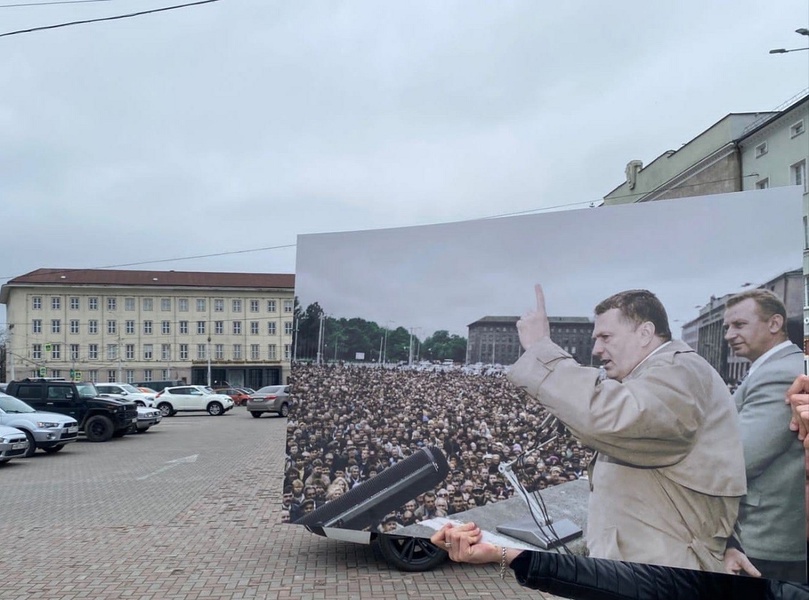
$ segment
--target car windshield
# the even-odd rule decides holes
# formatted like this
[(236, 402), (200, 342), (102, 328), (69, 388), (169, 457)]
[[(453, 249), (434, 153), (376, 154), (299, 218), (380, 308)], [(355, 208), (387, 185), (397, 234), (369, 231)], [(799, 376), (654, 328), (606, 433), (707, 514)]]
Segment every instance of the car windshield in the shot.
[(255, 394), (271, 394), (279, 392), (283, 386), (279, 386), (266, 386), (259, 389)]
[(0, 394), (0, 409), (7, 413), (13, 413), (15, 414), (37, 412), (33, 408), (24, 402), (13, 397), (4, 394)]
[(78, 391), (81, 398), (93, 398), (99, 396), (98, 392), (93, 383), (87, 382), (77, 383), (76, 386)]
[(139, 390), (135, 387), (129, 384), (124, 384), (119, 387), (130, 393), (132, 393), (141, 394), (140, 390)]

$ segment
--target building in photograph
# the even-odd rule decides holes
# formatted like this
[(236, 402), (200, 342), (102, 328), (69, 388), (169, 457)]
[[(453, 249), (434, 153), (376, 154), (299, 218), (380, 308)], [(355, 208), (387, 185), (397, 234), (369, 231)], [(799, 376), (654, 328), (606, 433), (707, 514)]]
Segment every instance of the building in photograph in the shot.
[[(515, 363), (522, 353), (516, 326), (519, 317), (511, 316), (486, 316), (468, 325), (467, 363), (479, 363), (509, 365)], [(570, 354), (581, 364), (588, 365), (593, 364), (592, 351), (593, 342), (592, 337), (594, 323), (586, 317), (549, 317), (552, 340)]]
[(40, 269), (12, 279), (0, 288), (0, 302), (7, 306), (6, 380), (37, 376), (74, 378), (100, 382), (114, 381), (139, 382), (178, 380), (194, 384), (223, 383), (253, 387), (287, 382), (292, 354), (294, 303), (294, 274), (228, 273), (70, 269)]

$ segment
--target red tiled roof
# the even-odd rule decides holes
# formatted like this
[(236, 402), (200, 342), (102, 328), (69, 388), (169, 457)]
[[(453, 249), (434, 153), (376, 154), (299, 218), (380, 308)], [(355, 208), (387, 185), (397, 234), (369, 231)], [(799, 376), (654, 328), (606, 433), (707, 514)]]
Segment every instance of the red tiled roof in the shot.
[(110, 270), (94, 269), (39, 269), (12, 279), (5, 285), (53, 284), (137, 286), (239, 288), (283, 288), (294, 289), (295, 281), (295, 274), (238, 273), (163, 271)]

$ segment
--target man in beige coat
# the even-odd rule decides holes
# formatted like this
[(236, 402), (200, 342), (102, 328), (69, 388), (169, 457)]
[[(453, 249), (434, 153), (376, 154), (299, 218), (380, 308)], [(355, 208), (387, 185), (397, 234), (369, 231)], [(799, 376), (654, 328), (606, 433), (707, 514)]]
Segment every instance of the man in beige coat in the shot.
[(745, 466), (736, 410), (725, 383), (711, 366), (682, 341), (672, 341), (665, 308), (653, 294), (645, 290), (631, 290), (611, 296), (596, 307), (593, 355), (602, 361), (602, 369), (581, 366), (551, 340), (542, 287), (536, 286), (537, 310), (524, 316), (517, 324), (524, 354), (511, 370), (507, 378), (535, 398), (564, 423), (581, 442), (599, 452), (592, 469), (587, 532), (588, 547), (592, 557), (724, 572), (723, 554), (738, 514), (740, 498), (745, 494)]

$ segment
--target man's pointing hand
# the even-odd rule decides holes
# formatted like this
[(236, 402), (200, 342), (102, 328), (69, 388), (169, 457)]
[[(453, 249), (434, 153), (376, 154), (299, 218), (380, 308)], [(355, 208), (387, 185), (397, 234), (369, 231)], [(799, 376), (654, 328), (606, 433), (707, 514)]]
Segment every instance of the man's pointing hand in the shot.
[(550, 336), (550, 328), (545, 306), (544, 293), (541, 284), (535, 284), (535, 290), (537, 307), (535, 311), (528, 311), (517, 323), (517, 327), (521, 345), (526, 350), (531, 346), (538, 342), (542, 339)]

